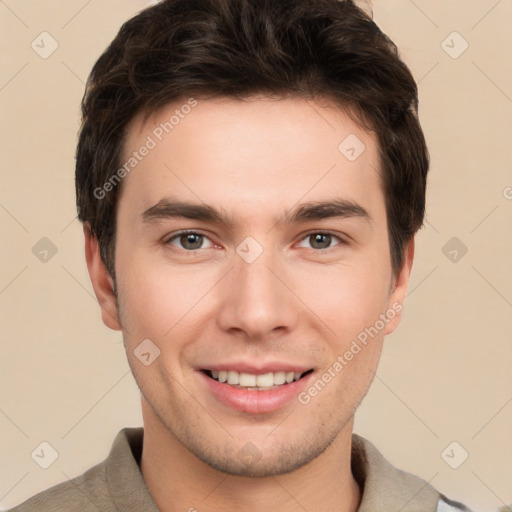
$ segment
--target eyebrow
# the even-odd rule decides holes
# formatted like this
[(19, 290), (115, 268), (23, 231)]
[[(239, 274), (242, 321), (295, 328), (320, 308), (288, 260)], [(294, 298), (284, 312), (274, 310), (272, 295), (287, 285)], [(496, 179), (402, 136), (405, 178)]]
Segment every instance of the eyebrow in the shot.
[[(277, 219), (276, 224), (284, 225), (295, 224), (308, 221), (314, 221), (331, 218), (342, 218), (357, 217), (369, 223), (373, 222), (372, 218), (367, 210), (354, 201), (341, 198), (336, 198), (331, 200), (321, 201), (311, 201), (297, 206), (286, 212)], [(222, 209), (217, 209), (209, 205), (165, 198), (141, 213), (142, 223), (150, 223), (173, 218), (184, 218), (198, 220), (221, 225), (231, 228), (235, 224), (232, 218)]]

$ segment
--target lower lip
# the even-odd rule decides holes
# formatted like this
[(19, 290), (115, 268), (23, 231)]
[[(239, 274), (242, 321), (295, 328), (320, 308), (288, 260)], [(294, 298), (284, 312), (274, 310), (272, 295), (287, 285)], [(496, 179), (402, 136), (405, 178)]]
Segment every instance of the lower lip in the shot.
[(199, 373), (212, 393), (218, 400), (234, 409), (247, 413), (256, 414), (267, 413), (277, 411), (293, 400), (297, 400), (297, 396), (307, 385), (314, 374), (313, 372), (292, 383), (285, 384), (273, 389), (260, 391), (243, 389), (234, 387), (225, 383), (221, 383), (211, 378), (200, 370)]

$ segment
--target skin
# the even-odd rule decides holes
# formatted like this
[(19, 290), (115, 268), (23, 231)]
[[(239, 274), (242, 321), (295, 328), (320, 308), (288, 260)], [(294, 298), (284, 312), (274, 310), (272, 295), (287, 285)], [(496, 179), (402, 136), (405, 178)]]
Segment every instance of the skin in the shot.
[[(117, 298), (112, 291), (113, 281), (100, 258), (97, 241), (84, 226), (87, 264), (106, 326), (122, 331), (129, 363), (140, 389), (145, 432), (141, 471), (158, 508), (167, 511), (269, 510), (292, 511), (356, 511), (362, 494), (350, 471), (350, 452), (354, 413), (367, 391), (377, 367), (385, 335), (393, 331), (401, 320), (399, 312), (306, 406), (295, 399), (274, 413), (254, 414), (236, 410), (218, 401), (207, 389), (196, 368), (237, 358), (262, 361), (273, 358), (313, 368), (317, 379), (349, 348), (357, 335), (405, 298), (415, 247), (412, 239), (404, 249), (404, 266), (396, 273), (392, 271), (377, 141), (373, 133), (363, 130), (338, 107), (297, 98), (275, 99), (256, 97), (243, 101), (225, 98), (202, 100), (138, 165), (124, 180), (118, 205), (115, 262)], [(185, 218), (166, 218), (144, 223), (142, 213), (166, 196), (176, 199), (211, 205), (231, 216), (232, 226)], [(361, 206), (370, 217), (336, 217), (290, 224), (275, 223), (278, 218), (303, 203), (341, 198)], [(185, 102), (177, 102), (151, 115), (145, 122), (140, 115), (132, 121), (125, 145), (125, 158), (145, 142), (147, 136)], [(337, 149), (347, 135), (355, 134), (367, 148), (353, 163)], [(135, 357), (134, 351), (143, 339), (149, 339), (160, 349), (160, 356), (146, 367)], [(264, 251), (253, 263), (246, 263), (235, 250), (248, 235), (254, 238)], [(171, 236), (186, 228), (199, 231), (195, 253), (180, 237), (169, 243)], [(260, 457), (249, 461), (238, 453), (250, 441)], [(327, 231), (336, 236), (319, 243), (310, 235)]]

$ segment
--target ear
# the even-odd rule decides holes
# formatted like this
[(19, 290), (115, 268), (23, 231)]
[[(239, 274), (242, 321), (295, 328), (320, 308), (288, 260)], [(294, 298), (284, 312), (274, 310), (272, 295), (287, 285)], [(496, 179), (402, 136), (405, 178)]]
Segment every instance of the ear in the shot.
[(88, 270), (95, 293), (101, 309), (102, 319), (105, 325), (114, 330), (121, 330), (121, 324), (119, 320), (117, 309), (117, 300), (114, 291), (114, 282), (111, 276), (101, 258), (99, 244), (96, 237), (92, 232), (89, 223), (84, 223), (83, 227), (85, 242), (85, 253)]
[[(385, 334), (388, 334), (394, 331), (399, 324), (402, 317), (403, 305), (408, 287), (410, 275), (412, 268), (414, 255), (415, 243), (414, 237), (411, 238), (404, 247), (403, 256), (403, 263), (401, 268), (393, 277), (392, 286), (388, 301), (388, 316), (390, 320), (386, 325)], [(391, 317), (391, 310), (395, 314)]]

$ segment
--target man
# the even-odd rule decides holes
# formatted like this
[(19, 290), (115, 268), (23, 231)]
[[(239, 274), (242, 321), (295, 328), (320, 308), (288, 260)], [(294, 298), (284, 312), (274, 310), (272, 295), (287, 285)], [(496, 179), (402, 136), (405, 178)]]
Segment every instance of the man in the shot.
[(76, 182), (78, 213), (84, 227), (87, 266), (106, 326), (122, 332), (128, 360), (141, 393), (144, 428), (121, 430), (107, 459), (79, 477), (36, 495), (14, 511), (261, 511), (430, 511), (465, 510), (464, 506), (446, 499), (427, 483), (390, 465), (369, 442), (352, 433), (354, 414), (375, 376), (384, 337), (399, 325), (414, 255), (414, 235), (423, 223), (428, 154), (417, 116), (417, 86), (394, 46), (365, 13), (349, 1), (166, 0), (129, 20), (91, 71), (83, 104), (83, 119), (77, 151)]

